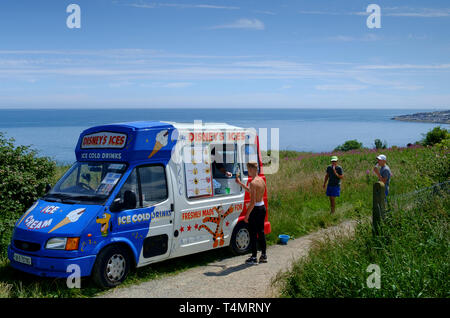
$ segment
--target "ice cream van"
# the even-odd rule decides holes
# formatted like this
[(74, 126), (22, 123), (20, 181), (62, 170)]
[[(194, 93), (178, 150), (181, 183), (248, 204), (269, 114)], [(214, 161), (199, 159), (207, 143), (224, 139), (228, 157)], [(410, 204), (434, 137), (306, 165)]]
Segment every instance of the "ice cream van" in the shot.
[[(264, 177), (258, 138), (256, 131), (218, 123), (130, 122), (92, 127), (82, 132), (76, 146), (76, 162), (47, 193), (30, 207), (16, 223), (8, 254), (11, 266), (19, 270), (41, 276), (54, 277), (69, 277), (74, 267), (79, 269), (80, 276), (91, 276), (96, 283), (103, 287), (112, 287), (121, 283), (126, 277), (130, 269), (147, 265), (159, 261), (227, 246), (236, 254), (246, 254), (250, 248), (250, 237), (247, 223), (243, 221), (250, 195), (235, 181), (236, 175), (244, 183), (249, 181), (245, 163), (251, 161), (258, 162), (260, 177)], [(265, 233), (269, 233), (271, 228), (267, 213), (265, 223)], [(263, 200), (267, 208), (267, 192)]]

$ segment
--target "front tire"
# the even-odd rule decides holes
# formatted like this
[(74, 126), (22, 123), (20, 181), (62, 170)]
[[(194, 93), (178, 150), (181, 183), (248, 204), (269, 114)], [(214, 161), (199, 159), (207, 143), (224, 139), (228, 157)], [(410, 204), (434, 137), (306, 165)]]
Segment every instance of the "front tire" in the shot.
[(99, 254), (93, 268), (92, 277), (97, 286), (104, 288), (109, 288), (114, 287), (122, 283), (126, 278), (130, 269), (131, 261), (131, 257), (126, 249), (117, 245), (110, 245), (103, 249)]
[(235, 227), (231, 238), (230, 247), (231, 251), (236, 255), (243, 255), (249, 253), (251, 246), (250, 232), (248, 228), (248, 223), (242, 222), (238, 223)]

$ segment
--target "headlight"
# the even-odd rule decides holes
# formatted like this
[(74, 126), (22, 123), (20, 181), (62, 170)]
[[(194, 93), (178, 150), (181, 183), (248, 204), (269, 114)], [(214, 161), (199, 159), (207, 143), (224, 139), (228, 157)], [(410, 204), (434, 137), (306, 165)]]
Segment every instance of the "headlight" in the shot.
[(64, 238), (60, 238), (56, 237), (58, 238), (52, 238), (47, 241), (46, 248), (49, 249), (65, 250), (67, 251), (78, 250), (79, 241), (79, 237)]
[(59, 249), (64, 250), (66, 245), (67, 239), (68, 238), (52, 238), (48, 240), (46, 246), (47, 249)]

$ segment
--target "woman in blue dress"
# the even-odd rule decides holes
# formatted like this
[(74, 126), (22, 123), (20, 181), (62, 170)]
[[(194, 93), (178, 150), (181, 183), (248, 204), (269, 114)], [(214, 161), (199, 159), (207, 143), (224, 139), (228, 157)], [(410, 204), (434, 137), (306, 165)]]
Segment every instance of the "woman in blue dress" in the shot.
[[(330, 198), (331, 214), (335, 213), (335, 198), (340, 196), (340, 182), (343, 177), (343, 171), (342, 167), (338, 166), (338, 156), (331, 156), (331, 164), (327, 168), (323, 186), (324, 190), (326, 186), (326, 195)], [(328, 181), (328, 186), (327, 184)]]

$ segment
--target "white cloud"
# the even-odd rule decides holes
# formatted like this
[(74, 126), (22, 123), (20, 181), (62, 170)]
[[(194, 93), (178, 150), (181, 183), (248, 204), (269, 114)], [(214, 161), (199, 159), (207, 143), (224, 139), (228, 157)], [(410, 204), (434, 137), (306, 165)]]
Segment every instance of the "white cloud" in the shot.
[(340, 35), (336, 35), (338, 36), (333, 36), (328, 38), (329, 40), (343, 42), (351, 42), (356, 40), (356, 38), (352, 36)]
[(368, 87), (364, 85), (352, 84), (329, 84), (327, 85), (317, 85), (316, 84), (315, 89), (319, 90), (330, 91), (357, 91), (362, 90), (367, 88)]
[(112, 88), (120, 88), (133, 85), (133, 83), (129, 81), (117, 81), (119, 82), (110, 83), (108, 86)]
[(124, 5), (139, 8), (150, 9), (166, 7), (169, 7), (185, 9), (197, 8), (202, 9), (214, 9), (235, 10), (239, 10), (240, 8), (241, 7), (231, 6), (225, 6), (206, 4), (191, 4), (169, 3), (152, 3), (142, 2), (143, 1), (135, 3), (127, 4)]
[(331, 11), (302, 11), (304, 10), (298, 12), (301, 14), (319, 15), (341, 15), (346, 13)]
[(144, 82), (139, 85), (140, 87), (155, 88), (182, 88), (189, 87), (194, 85), (194, 83), (190, 82), (152, 82), (146, 83)]
[(182, 88), (189, 87), (193, 85), (193, 83), (189, 82), (174, 82), (172, 83), (168, 83), (164, 85), (163, 86), (163, 87), (170, 88)]
[[(402, 6), (404, 7), (381, 7), (381, 12), (382, 16), (405, 17), (435, 18), (450, 17), (450, 8), (417, 8)], [(300, 14), (317, 15), (347, 15), (368, 16), (371, 12), (361, 11), (349, 11), (345, 12), (341, 11), (299, 11)]]
[(270, 15), (276, 15), (276, 13), (272, 11), (264, 10), (254, 10), (255, 13)]
[[(88, 91), (97, 86), (102, 88), (109, 87), (112, 92), (116, 88), (123, 92), (128, 88), (136, 89), (145, 87), (159, 89), (166, 91), (193, 87), (199, 81), (222, 85), (218, 80), (228, 80), (232, 87), (233, 81), (248, 80), (273, 80), (275, 91), (292, 95), (309, 87), (318, 94), (341, 94), (339, 92), (366, 93), (370, 87), (379, 90), (418, 91), (431, 86), (427, 80), (419, 75), (429, 72), (445, 76), (438, 83), (444, 82), (450, 69), (450, 63), (432, 64), (381, 64), (334, 62), (304, 63), (298, 58), (279, 58), (272, 56), (213, 56), (189, 55), (151, 50), (117, 50), (58, 51), (50, 53), (46, 51), (0, 51), (0, 81), (27, 81), (28, 85), (34, 82), (51, 81), (60, 88), (82, 84), (88, 86), (78, 91)], [(414, 71), (418, 76), (409, 75)]]
[(419, 90), (424, 88), (424, 86), (418, 85), (399, 85), (391, 87), (394, 89), (403, 90), (414, 91)]
[(359, 69), (381, 70), (396, 70), (394, 69), (401, 70), (412, 70), (416, 69), (425, 70), (427, 69), (432, 70), (441, 70), (450, 69), (450, 64), (437, 64), (433, 65), (417, 64), (383, 64), (381, 65), (366, 65), (358, 66)]
[(139, 8), (152, 9), (157, 7), (155, 3), (148, 4), (140, 3), (131, 3), (133, 4), (128, 4), (128, 6)]
[(243, 29), (260, 30), (264, 30), (265, 26), (263, 22), (257, 19), (251, 19), (244, 18), (237, 20), (229, 24), (218, 25), (216, 26), (211, 27), (211, 29)]
[(397, 6), (393, 8), (385, 8), (388, 13), (385, 13), (386, 16), (409, 17), (431, 18), (450, 17), (450, 8), (442, 8), (438, 9), (430, 8), (418, 8), (402, 7), (398, 8)]
[(327, 40), (339, 42), (353, 42), (357, 41), (362, 42), (371, 42), (381, 40), (384, 38), (380, 36), (372, 33), (369, 33), (359, 37), (344, 35), (339, 35), (328, 37)]

